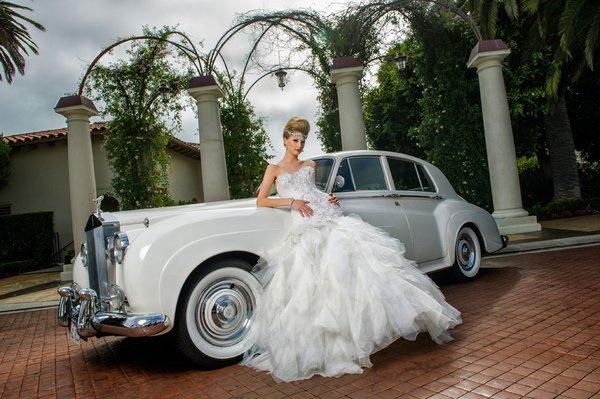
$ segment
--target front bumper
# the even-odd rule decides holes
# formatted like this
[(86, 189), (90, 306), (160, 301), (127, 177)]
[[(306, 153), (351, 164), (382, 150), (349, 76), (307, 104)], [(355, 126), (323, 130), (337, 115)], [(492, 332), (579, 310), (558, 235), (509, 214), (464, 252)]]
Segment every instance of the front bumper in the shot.
[(105, 335), (114, 335), (130, 337), (142, 337), (155, 335), (165, 330), (169, 324), (168, 316), (159, 313), (145, 314), (128, 314), (124, 312), (113, 312), (100, 310), (97, 294), (91, 289), (78, 289), (74, 284), (70, 287), (62, 287), (57, 291), (61, 297), (58, 309), (58, 322), (61, 326), (69, 328), (71, 336), (76, 340)]

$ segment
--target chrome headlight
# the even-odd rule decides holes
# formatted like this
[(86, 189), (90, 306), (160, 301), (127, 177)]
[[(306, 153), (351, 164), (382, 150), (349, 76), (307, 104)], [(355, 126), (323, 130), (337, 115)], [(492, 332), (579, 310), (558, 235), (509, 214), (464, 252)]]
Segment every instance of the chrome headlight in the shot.
[(80, 252), (82, 263), (84, 267), (87, 266), (88, 260), (88, 254), (87, 245), (86, 243), (82, 243), (81, 245)]
[(129, 245), (129, 240), (127, 234), (123, 232), (121, 232), (114, 235), (114, 241), (113, 239), (114, 247), (114, 255), (115, 259), (118, 263), (122, 263), (125, 251)]
[(125, 297), (124, 292), (122, 288), (115, 284), (111, 284), (108, 290), (109, 300), (108, 298), (109, 305), (112, 310), (118, 311), (122, 311), (124, 307), (124, 303)]

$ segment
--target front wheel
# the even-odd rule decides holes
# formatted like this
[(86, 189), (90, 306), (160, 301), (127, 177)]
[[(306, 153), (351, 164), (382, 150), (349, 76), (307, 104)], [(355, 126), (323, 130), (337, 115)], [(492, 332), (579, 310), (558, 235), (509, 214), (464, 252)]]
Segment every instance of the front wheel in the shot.
[(480, 269), (482, 256), (481, 247), (476, 233), (471, 227), (463, 226), (458, 232), (455, 244), (455, 261), (452, 270), (454, 275), (460, 280), (466, 281), (474, 279), (477, 275)]
[(180, 352), (189, 359), (202, 367), (213, 368), (237, 362), (241, 356), (253, 343), (251, 334), (252, 318), (262, 291), (260, 283), (250, 272), (252, 265), (242, 260), (226, 260), (215, 263), (193, 276), (183, 295), (177, 314), (175, 339)]

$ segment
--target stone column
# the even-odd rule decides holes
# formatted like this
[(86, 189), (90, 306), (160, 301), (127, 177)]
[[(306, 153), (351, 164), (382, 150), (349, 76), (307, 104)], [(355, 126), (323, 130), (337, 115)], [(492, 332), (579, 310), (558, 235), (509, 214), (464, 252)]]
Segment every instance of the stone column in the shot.
[(223, 92), (211, 75), (193, 77), (189, 82), (188, 93), (196, 100), (198, 117), (200, 142), (201, 169), (204, 202), (224, 200), (230, 199), (226, 162), (219, 108), (218, 98), (223, 96)]
[(536, 216), (528, 216), (528, 212), (523, 209), (517, 168), (515, 148), (508, 105), (502, 71), (502, 61), (510, 52), (506, 44), (500, 39), (481, 41), (473, 48), (467, 66), (476, 68), (479, 78), (483, 120), (494, 210), (493, 215), (502, 234), (508, 234), (528, 232), (542, 230), (537, 220)]
[(334, 58), (331, 73), (331, 81), (336, 84), (338, 100), (341, 137), (343, 150), (355, 150), (366, 149), (366, 130), (364, 122), (360, 94), (358, 84), (362, 75), (363, 67), (358, 59), (351, 57)]
[[(81, 245), (85, 240), (84, 228), (89, 216), (95, 209), (93, 201), (96, 197), (96, 188), (90, 130), (90, 117), (99, 114), (92, 101), (82, 96), (75, 95), (60, 98), (55, 108), (56, 112), (66, 117), (68, 130), (67, 139), (69, 187), (70, 202), (73, 236), (75, 255), (79, 252)], [(61, 274), (61, 279), (70, 279), (65, 277)]]

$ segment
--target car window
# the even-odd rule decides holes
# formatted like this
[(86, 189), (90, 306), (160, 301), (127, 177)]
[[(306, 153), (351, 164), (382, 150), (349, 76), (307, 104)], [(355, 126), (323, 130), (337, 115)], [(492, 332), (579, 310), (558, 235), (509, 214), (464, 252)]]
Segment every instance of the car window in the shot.
[(317, 165), (316, 170), (315, 182), (318, 189), (325, 192), (327, 183), (333, 164), (333, 159), (329, 158), (323, 158), (321, 159), (316, 159), (314, 160)]
[(434, 186), (429, 176), (422, 166), (410, 161), (389, 157), (387, 157), (389, 167), (394, 183), (394, 187), (396, 190), (409, 191), (427, 191), (431, 192), (435, 191)]
[(387, 190), (385, 178), (379, 157), (354, 157), (344, 159), (340, 164), (337, 174), (344, 178), (344, 183), (343, 187), (339, 188), (334, 187), (334, 191), (341, 192), (364, 190)]
[(434, 184), (429, 175), (425, 170), (425, 169), (422, 165), (418, 164), (417, 167), (419, 176), (421, 180), (421, 183), (423, 187), (423, 191), (433, 192), (437, 192)]

